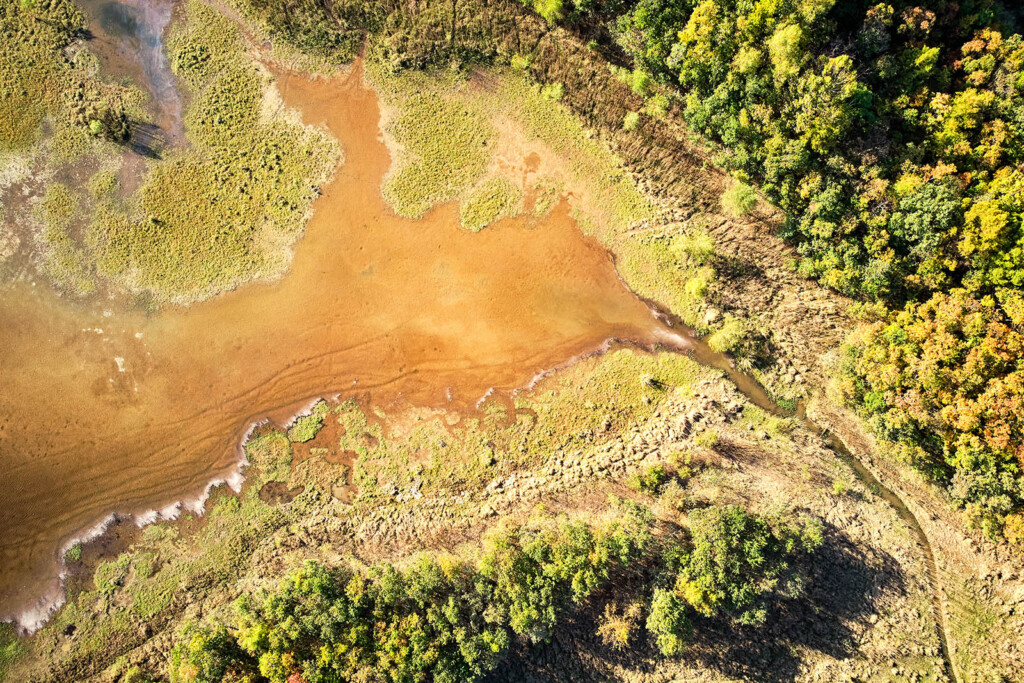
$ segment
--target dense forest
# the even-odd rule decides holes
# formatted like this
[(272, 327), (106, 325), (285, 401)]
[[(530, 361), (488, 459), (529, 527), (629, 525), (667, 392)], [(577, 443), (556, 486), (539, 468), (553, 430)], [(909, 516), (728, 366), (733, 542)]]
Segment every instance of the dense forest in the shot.
[(637, 602), (608, 606), (597, 633), (612, 647), (624, 648), (645, 629), (664, 655), (680, 654), (692, 632), (694, 619), (717, 616), (745, 625), (763, 625), (770, 601), (801, 595), (807, 558), (822, 542), (820, 521), (786, 523), (749, 514), (737, 506), (714, 507), (692, 513), (689, 537), (654, 537), (650, 512), (628, 503), (603, 522), (549, 521), (493, 532), (477, 561), (425, 555), (403, 570), (385, 562), (362, 570), (310, 563), (285, 579), (277, 589), (238, 600), (236, 629), (220, 625), (187, 628), (171, 655), (171, 681), (198, 683), (269, 680), (278, 683), (354, 680), (459, 682), (476, 680), (496, 667), (517, 636), (533, 644), (549, 640), (569, 609), (614, 582), (624, 598), (623, 583), (636, 586)]
[(858, 332), (845, 349), (842, 391), (898, 456), (946, 487), (952, 500), (992, 535), (1023, 542), (1024, 452), (1024, 163), (1024, 44), (1011, 9), (994, 2), (894, 2), (651, 0), (563, 5), (537, 0), (535, 10), (552, 20), (582, 27), (597, 18), (634, 63), (624, 75), (639, 93), (653, 99), (659, 86), (675, 96), (685, 125), (721, 147), (716, 161), (739, 181), (732, 196), (750, 197), (750, 184), (786, 213), (781, 235), (798, 247), (797, 271), (861, 302), (854, 310), (872, 325)]

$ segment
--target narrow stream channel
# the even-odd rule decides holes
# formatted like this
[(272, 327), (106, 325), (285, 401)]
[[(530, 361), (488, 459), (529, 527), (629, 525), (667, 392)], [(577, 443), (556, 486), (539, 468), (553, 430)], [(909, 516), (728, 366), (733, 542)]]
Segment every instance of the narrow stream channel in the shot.
[(739, 370), (728, 356), (714, 351), (698, 338), (693, 331), (677, 320), (673, 320), (675, 328), (682, 330), (693, 349), (686, 351), (700, 364), (723, 371), (727, 377), (745, 397), (758, 407), (776, 416), (796, 419), (806, 430), (823, 438), (827, 447), (851, 467), (857, 476), (868, 489), (877, 494), (895, 509), (897, 514), (914, 532), (924, 552), (928, 583), (931, 590), (931, 598), (945, 672), (951, 681), (960, 681), (959, 675), (952, 659), (946, 631), (946, 613), (942, 603), (942, 591), (937, 565), (932, 547), (918, 519), (897, 494), (882, 483), (860, 459), (852, 452), (838, 436), (816, 425), (805, 413), (805, 407), (801, 402), (795, 411), (789, 410), (778, 404), (754, 377)]

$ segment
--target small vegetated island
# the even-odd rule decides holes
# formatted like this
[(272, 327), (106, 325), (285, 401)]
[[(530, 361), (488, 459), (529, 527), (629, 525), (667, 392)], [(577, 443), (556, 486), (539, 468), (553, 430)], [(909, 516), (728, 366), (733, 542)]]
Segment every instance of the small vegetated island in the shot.
[[(869, 3), (826, 0), (109, 0), (0, 0), (0, 308), (5, 324), (0, 459), (17, 485), (1, 496), (0, 681), (221, 682), (697, 680), (716, 681), (1024, 681), (1024, 127), (1024, 16), (1016, 3), (988, 0)], [(235, 465), (217, 460), (244, 430), (245, 483), (178, 505), (131, 490), (131, 479), (185, 498)], [(282, 366), (240, 387), (232, 356)], [(82, 523), (113, 513), (108, 533), (82, 539)], [(74, 489), (42, 476), (57, 453)]]

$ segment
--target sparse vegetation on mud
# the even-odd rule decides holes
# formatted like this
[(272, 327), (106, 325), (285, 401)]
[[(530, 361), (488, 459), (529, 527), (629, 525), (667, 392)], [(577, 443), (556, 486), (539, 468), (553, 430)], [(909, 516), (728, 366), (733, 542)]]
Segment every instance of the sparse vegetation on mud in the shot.
[(478, 231), (500, 218), (518, 215), (522, 210), (523, 193), (521, 188), (507, 178), (496, 177), (483, 180), (470, 191), (462, 202), (460, 215), (463, 227), (473, 231)]

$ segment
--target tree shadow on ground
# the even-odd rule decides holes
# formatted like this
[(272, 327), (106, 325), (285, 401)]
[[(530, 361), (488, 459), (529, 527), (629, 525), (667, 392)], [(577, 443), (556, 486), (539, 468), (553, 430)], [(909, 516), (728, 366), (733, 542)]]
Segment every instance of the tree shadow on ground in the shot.
[[(858, 548), (833, 527), (825, 526), (825, 542), (810, 563), (805, 596), (792, 600), (779, 598), (770, 605), (768, 622), (762, 627), (736, 626), (724, 619), (694, 619), (694, 635), (689, 649), (677, 660), (697, 669), (711, 669), (735, 679), (761, 682), (788, 683), (797, 679), (801, 669), (800, 649), (808, 649), (839, 660), (855, 656), (856, 650), (852, 625), (866, 620), (875, 610), (874, 605), (880, 596), (905, 589), (900, 567), (892, 556), (873, 549)], [(620, 605), (643, 599), (643, 581), (635, 577), (569, 614), (551, 642), (534, 646), (518, 642), (495, 672), (484, 679), (490, 683), (518, 681), (622, 681), (624, 672), (631, 672), (630, 677), (654, 672), (659, 663), (665, 662), (639, 624), (636, 638), (627, 650), (616, 650), (602, 643), (595, 633), (605, 604), (613, 599)], [(673, 670), (670, 659), (666, 670)]]
[(129, 121), (129, 134), (126, 145), (132, 152), (151, 159), (158, 159), (162, 158), (162, 152), (166, 145), (166, 136), (162, 128), (151, 123), (139, 121)]

